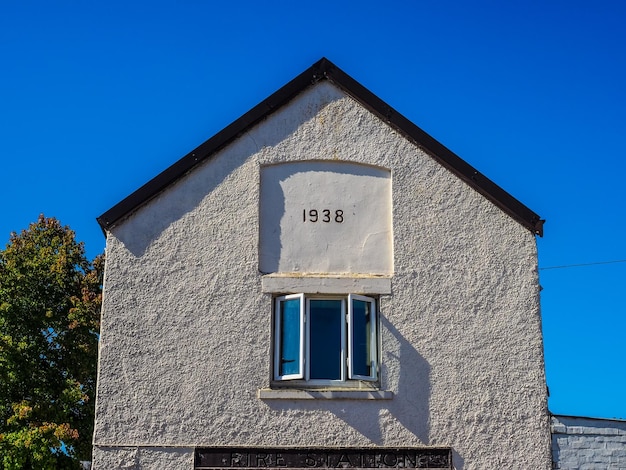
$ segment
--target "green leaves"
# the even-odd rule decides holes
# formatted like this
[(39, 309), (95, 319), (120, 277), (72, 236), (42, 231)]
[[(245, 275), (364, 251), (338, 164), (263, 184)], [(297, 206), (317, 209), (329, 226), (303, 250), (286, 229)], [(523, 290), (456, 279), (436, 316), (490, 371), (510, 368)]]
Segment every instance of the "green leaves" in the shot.
[(90, 460), (94, 413), (93, 401), (95, 390), (97, 355), (101, 300), (101, 289), (104, 260), (100, 255), (91, 264), (86, 258), (83, 244), (76, 241), (74, 232), (54, 218), (41, 217), (20, 234), (12, 233), (4, 251), (0, 251), (0, 463), (5, 469), (50, 468), (79, 468), (79, 460)]

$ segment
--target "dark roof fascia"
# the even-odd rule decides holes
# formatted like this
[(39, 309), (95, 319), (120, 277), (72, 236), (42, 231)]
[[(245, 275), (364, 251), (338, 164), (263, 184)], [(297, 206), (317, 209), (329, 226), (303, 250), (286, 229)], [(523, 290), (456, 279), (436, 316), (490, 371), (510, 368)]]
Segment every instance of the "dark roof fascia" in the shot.
[(167, 187), (189, 173), (195, 167), (237, 138), (257, 123), (265, 118), (323, 77), (319, 75), (319, 66), (320, 61), (299, 75), (266, 99), (169, 167), (96, 219), (105, 233), (107, 229), (156, 196)]
[(620, 423), (626, 423), (626, 419), (618, 418), (605, 418), (585, 416), (573, 415), (567, 415), (555, 414), (551, 413), (551, 416), (556, 418), (573, 419), (580, 419), (596, 421), (606, 421)]
[(543, 236), (543, 221), (537, 214), (466, 162), (457, 155), (405, 117), (335, 66), (330, 64), (330, 68), (326, 73), (327, 77), (334, 83), (389, 125), (432, 156), (437, 161), (524, 226), (536, 234)]
[(528, 229), (534, 234), (543, 235), (543, 220), (534, 212), (474, 168), (442, 144), (429, 135), (324, 57), (305, 71), (218, 133), (134, 192), (112, 208), (96, 219), (104, 231), (154, 197), (167, 187), (188, 173), (195, 167), (224, 147), (257, 123), (264, 119), (308, 88), (321, 80), (329, 80), (393, 128), (429, 154), (437, 161)]

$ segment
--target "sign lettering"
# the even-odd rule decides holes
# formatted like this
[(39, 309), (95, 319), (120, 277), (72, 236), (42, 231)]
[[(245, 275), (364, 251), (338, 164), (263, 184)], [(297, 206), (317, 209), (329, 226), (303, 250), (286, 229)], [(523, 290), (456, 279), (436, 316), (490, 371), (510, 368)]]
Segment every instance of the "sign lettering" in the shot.
[(298, 469), (302, 470), (317, 469), (420, 469), (424, 470), (443, 469), (452, 469), (451, 448), (415, 447), (413, 448), (371, 448), (305, 449), (289, 448), (283, 449), (261, 448), (198, 448), (195, 453), (195, 470), (219, 470), (236, 469), (257, 470), (280, 469)]

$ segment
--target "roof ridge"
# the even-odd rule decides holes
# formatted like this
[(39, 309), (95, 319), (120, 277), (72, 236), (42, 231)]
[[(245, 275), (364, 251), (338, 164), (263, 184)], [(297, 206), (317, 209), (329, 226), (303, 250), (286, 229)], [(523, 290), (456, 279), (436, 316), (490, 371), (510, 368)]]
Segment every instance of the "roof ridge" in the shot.
[(306, 70), (261, 102), (145, 184), (96, 219), (104, 231), (159, 194), (167, 187), (183, 177), (199, 164), (233, 141), (248, 129), (280, 108), (308, 88), (323, 80), (327, 80), (334, 84), (386, 123), (423, 150), (445, 167), (533, 233), (542, 236), (544, 220), (526, 206), (401, 114), (339, 68), (327, 58), (323, 57)]

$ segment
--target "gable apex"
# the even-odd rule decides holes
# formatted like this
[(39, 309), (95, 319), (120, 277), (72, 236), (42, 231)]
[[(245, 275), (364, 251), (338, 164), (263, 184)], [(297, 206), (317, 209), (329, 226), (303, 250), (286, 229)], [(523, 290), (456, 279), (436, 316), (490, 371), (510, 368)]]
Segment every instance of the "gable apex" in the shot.
[(535, 234), (542, 236), (544, 221), (534, 212), (420, 128), (375, 95), (327, 59), (323, 58), (310, 67), (263, 101), (165, 170), (97, 218), (101, 228), (105, 231), (156, 196), (169, 186), (177, 181), (255, 125), (279, 109), (305, 90), (321, 81), (326, 80), (336, 86), (407, 139), (430, 155), (435, 160), (493, 203), (515, 220)]

